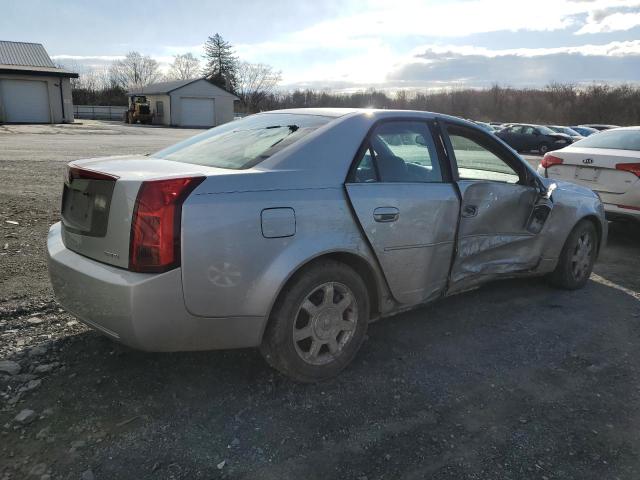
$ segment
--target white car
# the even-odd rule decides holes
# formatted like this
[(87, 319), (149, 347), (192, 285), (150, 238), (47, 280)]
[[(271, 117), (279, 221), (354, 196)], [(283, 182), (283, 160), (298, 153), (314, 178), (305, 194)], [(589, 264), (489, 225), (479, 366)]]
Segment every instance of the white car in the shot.
[(565, 148), (548, 153), (544, 156), (538, 168), (538, 173), (546, 177), (568, 181), (590, 188), (601, 197), (608, 218), (634, 218), (640, 221), (640, 127), (627, 127), (607, 130), (579, 141)]

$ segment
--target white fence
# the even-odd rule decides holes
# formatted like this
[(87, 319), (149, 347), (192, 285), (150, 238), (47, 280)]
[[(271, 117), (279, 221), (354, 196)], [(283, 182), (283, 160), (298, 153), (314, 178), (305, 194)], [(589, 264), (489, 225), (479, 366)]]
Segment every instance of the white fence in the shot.
[(89, 119), (112, 120), (122, 121), (124, 112), (127, 110), (127, 106), (102, 106), (80, 105), (74, 105), (74, 118), (79, 119)]

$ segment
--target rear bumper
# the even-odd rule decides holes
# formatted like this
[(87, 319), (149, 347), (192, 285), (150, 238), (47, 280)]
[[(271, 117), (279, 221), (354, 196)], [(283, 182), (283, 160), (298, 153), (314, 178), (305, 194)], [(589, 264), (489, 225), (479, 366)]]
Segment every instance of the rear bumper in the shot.
[(47, 244), (50, 279), (56, 296), (61, 305), (86, 324), (115, 340), (134, 348), (149, 351), (183, 351), (253, 347), (259, 345), (265, 321), (263, 317), (236, 317), (214, 318), (194, 316), (185, 309), (180, 268), (161, 274), (142, 274), (103, 264), (80, 255), (66, 248), (62, 241), (60, 223), (52, 226), (49, 232)]

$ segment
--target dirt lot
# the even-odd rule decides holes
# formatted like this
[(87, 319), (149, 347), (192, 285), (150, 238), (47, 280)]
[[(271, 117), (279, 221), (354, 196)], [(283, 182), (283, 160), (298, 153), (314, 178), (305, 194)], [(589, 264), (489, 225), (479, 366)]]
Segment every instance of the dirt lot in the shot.
[(554, 291), (541, 280), (500, 282), (373, 325), (356, 363), (335, 380), (317, 385), (297, 385), (269, 369), (254, 350), (176, 354), (145, 354), (119, 346), (83, 327), (55, 303), (48, 285), (44, 251), (47, 228), (58, 219), (63, 165), (74, 158), (153, 151), (193, 134), (197, 131), (137, 127), (86, 121), (82, 126), (0, 126), (0, 362), (0, 369), (15, 371), (0, 374), (0, 479), (139, 479), (282, 478), (409, 479), (640, 479), (640, 227), (623, 224), (611, 225), (610, 241), (587, 288), (576, 292)]

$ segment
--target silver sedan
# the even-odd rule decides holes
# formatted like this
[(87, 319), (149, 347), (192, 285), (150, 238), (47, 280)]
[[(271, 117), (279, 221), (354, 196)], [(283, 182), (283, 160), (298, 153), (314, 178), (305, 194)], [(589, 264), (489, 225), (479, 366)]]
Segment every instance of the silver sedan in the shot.
[(584, 286), (608, 233), (599, 197), (587, 188), (542, 177), (498, 138), (470, 122), (448, 116), (416, 111), (297, 109), (258, 114), (213, 129), (147, 157), (109, 157), (73, 162), (68, 166), (62, 204), (62, 221), (51, 227), (48, 240), (49, 271), (59, 303), (87, 324), (116, 340), (141, 350), (166, 351), (259, 347), (270, 365), (300, 381), (314, 381), (336, 375), (355, 357), (371, 321), (501, 278), (546, 275), (555, 286), (571, 290)]

